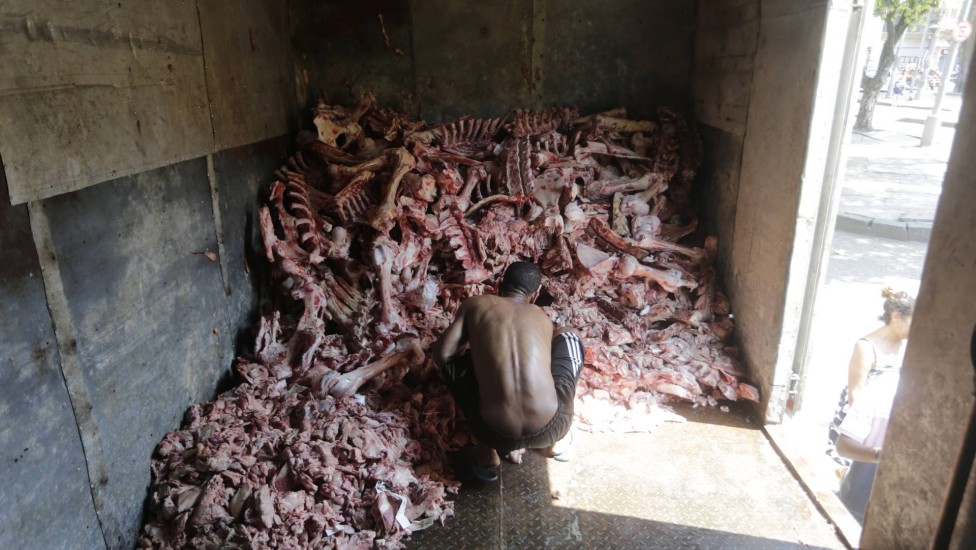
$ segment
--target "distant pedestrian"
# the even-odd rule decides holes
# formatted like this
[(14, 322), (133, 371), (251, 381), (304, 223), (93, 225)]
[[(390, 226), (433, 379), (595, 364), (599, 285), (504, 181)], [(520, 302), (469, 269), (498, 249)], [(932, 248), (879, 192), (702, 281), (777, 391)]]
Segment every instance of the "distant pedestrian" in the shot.
[(898, 107), (902, 98), (903, 94), (905, 90), (905, 79), (904, 74), (899, 74), (895, 82), (893, 89), (893, 97), (892, 102), (895, 107)]

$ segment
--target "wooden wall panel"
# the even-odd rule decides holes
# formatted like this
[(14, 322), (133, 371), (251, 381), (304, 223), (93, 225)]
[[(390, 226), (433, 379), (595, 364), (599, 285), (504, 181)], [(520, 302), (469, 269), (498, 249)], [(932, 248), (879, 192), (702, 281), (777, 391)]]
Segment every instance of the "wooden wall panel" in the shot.
[(291, 61), (291, 47), (288, 3), (275, 0), (204, 0), (199, 2), (200, 21), (206, 64), (206, 79), (211, 102), (215, 145), (218, 150), (245, 145), (289, 133), (297, 128), (298, 119), (296, 106), (295, 79)]
[(0, 148), (13, 204), (41, 199), (205, 154), (213, 147), (197, 8), (193, 2), (121, 2), (100, 0), (75, 3), (29, 0), (11, 0), (0, 5), (0, 50), (5, 53), (0, 69)]

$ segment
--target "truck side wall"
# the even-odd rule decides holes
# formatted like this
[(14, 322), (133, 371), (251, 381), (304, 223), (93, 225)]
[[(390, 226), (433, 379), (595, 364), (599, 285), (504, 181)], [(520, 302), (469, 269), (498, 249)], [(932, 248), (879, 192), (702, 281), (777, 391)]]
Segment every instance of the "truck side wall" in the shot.
[(577, 106), (585, 113), (625, 106), (633, 117), (650, 116), (658, 106), (669, 105), (689, 109), (696, 1), (632, 0), (598, 3), (575, 0), (563, 2), (520, 0), (502, 3), (460, 3), (447, 0), (399, 0), (392, 2), (369, 0), (351, 5), (303, 1), (293, 2), (294, 42), (299, 73), (307, 75), (306, 97), (313, 101), (322, 93), (332, 102), (351, 103), (361, 91), (374, 92), (379, 102), (435, 122), (463, 115), (501, 116), (513, 108), (538, 108), (554, 106)]
[(0, 429), (0, 508), (0, 548), (132, 548), (138, 535), (150, 480), (150, 457), (162, 435), (178, 426), (188, 405), (209, 400), (228, 383), (234, 356), (251, 349), (264, 264), (256, 213), (276, 169), (287, 158), (298, 115), (287, 3), (258, 0), (144, 6), (91, 0), (66, 8), (57, 3), (16, 1), (0, 8), (0, 47), (11, 64), (0, 64), (0, 149), (5, 173), (0, 184), (0, 296), (0, 411), (5, 419)]

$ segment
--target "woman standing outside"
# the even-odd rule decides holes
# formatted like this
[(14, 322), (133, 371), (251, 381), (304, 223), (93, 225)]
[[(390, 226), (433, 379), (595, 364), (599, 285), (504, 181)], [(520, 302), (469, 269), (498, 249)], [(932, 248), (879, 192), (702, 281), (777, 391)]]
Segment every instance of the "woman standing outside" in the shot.
[(838, 428), (858, 396), (872, 380), (891, 370), (898, 371), (901, 365), (905, 342), (908, 336), (915, 303), (915, 298), (905, 292), (898, 292), (887, 286), (881, 291), (884, 298), (883, 313), (879, 318), (885, 324), (856, 341), (848, 369), (848, 385), (842, 390), (839, 402), (829, 429), (829, 447), (827, 453), (837, 462), (845, 466), (849, 464), (848, 460), (838, 455), (834, 446), (838, 435)]
[(838, 461), (843, 460), (851, 466), (844, 475), (839, 493), (840, 499), (859, 523), (863, 521), (885, 435), (891, 407), (897, 389), (905, 342), (908, 337), (915, 300), (907, 293), (885, 288), (882, 292), (884, 299), (884, 312), (880, 318), (885, 324), (856, 342), (848, 371), (848, 386), (842, 392), (838, 408), (830, 427), (831, 449), (827, 452)]

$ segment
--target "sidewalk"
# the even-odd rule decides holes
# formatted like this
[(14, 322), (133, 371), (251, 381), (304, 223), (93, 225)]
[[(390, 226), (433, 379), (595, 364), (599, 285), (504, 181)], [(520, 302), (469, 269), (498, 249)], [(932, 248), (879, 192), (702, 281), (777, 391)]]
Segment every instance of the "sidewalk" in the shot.
[(905, 102), (900, 107), (893, 107), (885, 100), (880, 100), (875, 110), (874, 131), (853, 133), (849, 149), (836, 225), (837, 229), (865, 235), (905, 241), (927, 242), (930, 235), (957, 121), (961, 98), (957, 95), (945, 97), (940, 127), (934, 145), (922, 148), (919, 144), (925, 120), (931, 111), (933, 98)]

